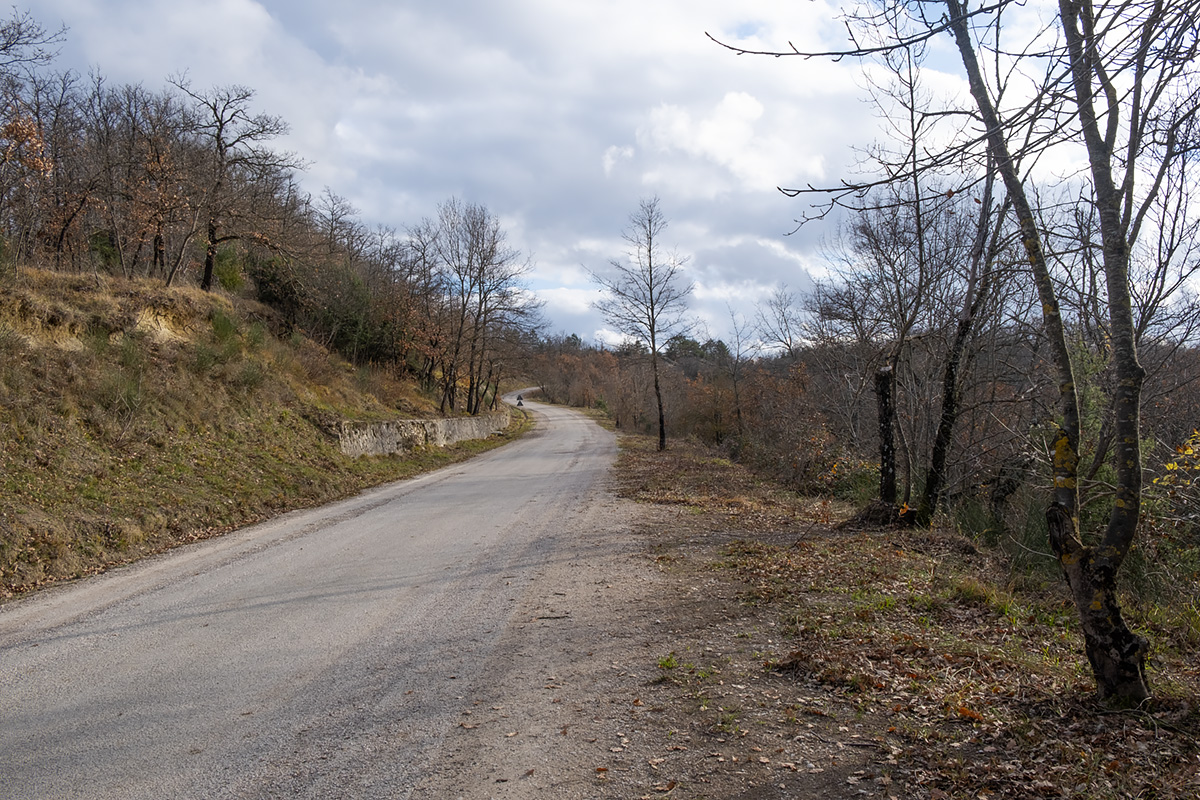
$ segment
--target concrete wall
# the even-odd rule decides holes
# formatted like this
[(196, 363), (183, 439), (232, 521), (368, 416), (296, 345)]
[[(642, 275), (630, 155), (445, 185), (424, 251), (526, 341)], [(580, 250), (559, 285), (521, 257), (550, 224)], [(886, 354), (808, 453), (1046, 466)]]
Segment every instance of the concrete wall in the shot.
[(440, 447), (464, 440), (487, 438), (494, 433), (505, 429), (510, 421), (508, 411), (470, 417), (421, 420), (399, 420), (372, 423), (343, 421), (337, 431), (342, 452), (349, 456), (401, 454), (420, 447)]

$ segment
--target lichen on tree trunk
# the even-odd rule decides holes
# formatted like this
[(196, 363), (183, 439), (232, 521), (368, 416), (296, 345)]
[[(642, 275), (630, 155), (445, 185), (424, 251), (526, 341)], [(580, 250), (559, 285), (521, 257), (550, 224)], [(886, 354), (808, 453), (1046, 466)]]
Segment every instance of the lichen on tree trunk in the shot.
[(1110, 548), (1081, 546), (1075, 530), (1073, 518), (1058, 504), (1052, 504), (1046, 512), (1051, 543), (1064, 570), (1075, 604), (1079, 610), (1087, 657), (1097, 681), (1098, 692), (1102, 700), (1124, 705), (1135, 705), (1150, 697), (1145, 671), (1145, 663), (1149, 648), (1147, 640), (1130, 630), (1123, 619), (1116, 592), (1116, 575), (1120, 562), (1113, 560)]

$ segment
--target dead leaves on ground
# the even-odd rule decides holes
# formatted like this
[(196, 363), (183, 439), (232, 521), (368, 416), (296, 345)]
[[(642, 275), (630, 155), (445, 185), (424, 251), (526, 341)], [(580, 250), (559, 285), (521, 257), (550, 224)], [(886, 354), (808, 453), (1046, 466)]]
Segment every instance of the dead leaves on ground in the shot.
[[(774, 717), (756, 716), (755, 725), (776, 725), (785, 736), (803, 721), (850, 707), (875, 729), (863, 744), (878, 747), (888, 793), (911, 798), (1200, 798), (1200, 668), (1185, 655), (1160, 653), (1156, 676), (1160, 699), (1146, 712), (1112, 713), (1096, 704), (1073, 610), (1060, 587), (1025, 593), (1003, 587), (1004, 567), (952, 532), (861, 531), (848, 533), (825, 529), (812, 501), (788, 495), (694, 445), (677, 443), (663, 455), (640, 445), (626, 446), (620, 468), (622, 494), (646, 502), (687, 506), (725, 541), (742, 536), (722, 549), (714, 572), (739, 589), (745, 615), (779, 632), (764, 650), (761, 672), (742, 694), (774, 694)], [(738, 633), (712, 620), (712, 644), (732, 652)], [(730, 687), (699, 688), (694, 678), (686, 685), (696, 696), (711, 691), (714, 709)]]
[[(789, 649), (763, 663), (769, 670), (853, 702), (861, 713), (887, 720), (887, 739), (895, 745), (889, 776), (927, 792), (928, 796), (1019, 797), (1194, 797), (1200, 794), (1200, 716), (1188, 700), (1160, 699), (1153, 714), (1110, 714), (1089, 698), (1093, 690), (1071, 615), (1052, 597), (1017, 596), (987, 587), (986, 577), (967, 574), (968, 565), (938, 561), (874, 534), (862, 533), (788, 548), (740, 541), (728, 546), (721, 566), (746, 581), (745, 601), (769, 614), (781, 614), (790, 626)], [(1175, 676), (1189, 677), (1186, 667), (1180, 664)]]

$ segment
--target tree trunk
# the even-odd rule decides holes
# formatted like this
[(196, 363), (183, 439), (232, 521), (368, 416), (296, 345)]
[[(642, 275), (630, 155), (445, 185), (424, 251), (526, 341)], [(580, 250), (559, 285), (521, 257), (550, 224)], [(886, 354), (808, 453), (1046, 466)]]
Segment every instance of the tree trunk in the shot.
[(955, 339), (945, 367), (943, 382), (943, 392), (941, 414), (921, 497), (914, 520), (915, 525), (929, 527), (936, 512), (945, 478), (945, 468), (957, 415), (959, 397), (957, 376), (966, 342), (972, 326), (972, 319), (968, 317), (959, 320)]
[(880, 453), (880, 502), (894, 506), (897, 498), (896, 463), (895, 458), (894, 421), (893, 391), (894, 371), (888, 364), (877, 371), (875, 377), (875, 388), (877, 397)]
[(1072, 517), (1055, 503), (1046, 511), (1051, 543), (1065, 572), (1076, 607), (1079, 611), (1085, 642), (1085, 650), (1097, 682), (1098, 692), (1102, 700), (1128, 706), (1136, 705), (1150, 697), (1145, 671), (1145, 661), (1149, 648), (1147, 640), (1130, 630), (1124, 622), (1116, 595), (1116, 574), (1121, 562), (1112, 560), (1106, 548), (1083, 547), (1079, 543)]
[(1128, 248), (1121, 223), (1120, 196), (1111, 177), (1112, 153), (1100, 131), (1091, 96), (1092, 63), (1078, 24), (1079, 5), (1060, 0), (1060, 17), (1067, 44), (1084, 142), (1089, 156), (1104, 249), (1104, 261), (1117, 389), (1114, 400), (1118, 483), (1115, 501), (1101, 546), (1083, 547), (1078, 532), (1078, 477), (1080, 416), (1072, 365), (1056, 293), (1046, 263), (1042, 242), (1022, 183), (1002, 133), (1004, 129), (986, 90), (961, 0), (946, 0), (950, 23), (987, 135), (988, 143), (1014, 207), (1043, 309), (1043, 320), (1060, 378), (1061, 419), (1052, 457), (1053, 500), (1047, 512), (1052, 547), (1066, 575), (1084, 630), (1087, 654), (1102, 698), (1130, 706), (1149, 697), (1144, 668), (1147, 642), (1128, 630), (1115, 597), (1115, 576), (1134, 541), (1140, 512), (1141, 476), (1139, 420), (1141, 386), (1144, 374), (1137, 360), (1128, 277)]
[(210, 291), (212, 286), (215, 263), (217, 245), (216, 241), (217, 237), (217, 227), (215, 219), (210, 219), (208, 225), (208, 242), (206, 247), (206, 251), (203, 276), (201, 281), (200, 288), (205, 291)]
[(652, 349), (651, 356), (654, 388), (657, 406), (658, 420), (658, 451), (665, 451), (666, 447), (665, 418), (664, 408), (660, 386), (658, 363), (656, 354)]
[[(968, 287), (953, 343), (944, 370), (941, 414), (921, 497), (913, 522), (920, 527), (929, 527), (936, 512), (946, 478), (945, 470), (960, 400), (958, 375), (979, 304), (987, 297), (990, 285), (990, 275), (986, 268), (985, 259), (992, 202), (994, 170), (989, 169), (972, 255)], [(996, 225), (995, 235), (999, 234), (1000, 226)], [(990, 265), (990, 254), (986, 259), (986, 263)]]
[(448, 365), (444, 365), (442, 378), (443, 390), (439, 411), (443, 415), (447, 413), (447, 410), (453, 412), (455, 408), (457, 383), (457, 373), (455, 367)]
[[(1116, 494), (1102, 542), (1094, 547), (1083, 547), (1070, 517), (1062, 521), (1054, 508), (1047, 512), (1052, 524), (1052, 545), (1066, 574), (1081, 617), (1087, 651), (1101, 698), (1120, 705), (1135, 705), (1151, 697), (1145, 675), (1146, 640), (1127, 629), (1116, 596), (1116, 576), (1136, 537), (1140, 515), (1142, 477), (1140, 419), (1140, 393), (1146, 375), (1138, 360), (1129, 275), (1130, 248), (1122, 212), (1124, 187), (1118, 189), (1113, 174), (1113, 133), (1102, 133), (1092, 97), (1092, 77), (1104, 69), (1093, 62), (1096, 57), (1089, 9), (1070, 0), (1059, 0), (1060, 17), (1067, 47), (1083, 139), (1088, 153), (1102, 241), (1111, 339), (1111, 354), (1116, 380), (1114, 407)], [(1148, 28), (1143, 30), (1142, 57), (1154, 47)], [(1125, 179), (1132, 194), (1132, 175)]]
[(156, 233), (154, 237), (153, 249), (152, 274), (161, 271), (164, 275), (166, 272), (166, 252), (165, 239), (162, 233)]
[(1020, 229), (1022, 242), (1042, 307), (1042, 321), (1051, 349), (1053, 362), (1058, 373), (1061, 420), (1055, 437), (1052, 470), (1054, 500), (1074, 518), (1078, 510), (1079, 409), (1072, 363), (1059, 303), (1044, 251), (1041, 236), (1020, 175), (1003, 133), (1005, 129), (991, 100), (972, 41), (964, 6), (959, 0), (946, 0), (951, 29), (968, 77), (970, 91), (980, 112), (990, 154), (1003, 181)]

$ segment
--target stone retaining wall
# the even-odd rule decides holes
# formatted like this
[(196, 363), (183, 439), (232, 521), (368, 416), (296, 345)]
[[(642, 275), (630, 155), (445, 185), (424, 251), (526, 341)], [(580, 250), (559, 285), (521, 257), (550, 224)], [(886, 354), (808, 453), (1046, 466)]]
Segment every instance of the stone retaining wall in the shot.
[(337, 431), (342, 452), (350, 456), (401, 454), (420, 447), (440, 447), (466, 440), (487, 438), (494, 433), (504, 430), (509, 425), (509, 415), (506, 411), (476, 416), (421, 420), (398, 420), (372, 423), (343, 421)]

